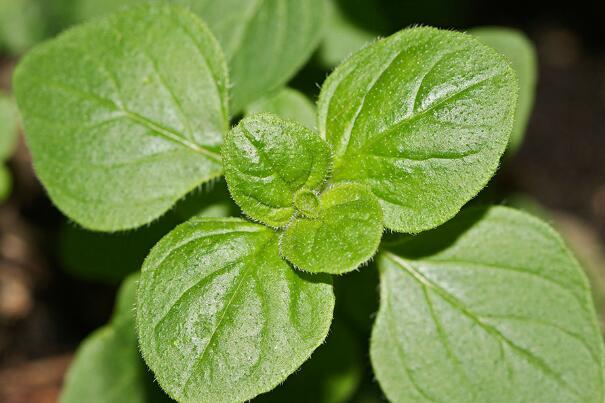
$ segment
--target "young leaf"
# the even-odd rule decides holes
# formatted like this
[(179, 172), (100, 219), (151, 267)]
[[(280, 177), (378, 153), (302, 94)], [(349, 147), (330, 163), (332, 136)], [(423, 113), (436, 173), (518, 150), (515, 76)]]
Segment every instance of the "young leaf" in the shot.
[(304, 275), (292, 269), (278, 254), (276, 233), (266, 227), (237, 219), (193, 218), (170, 233), (155, 246), (144, 263), (138, 297), (137, 320), (141, 352), (161, 386), (176, 400), (187, 402), (231, 402), (248, 400), (275, 387), (304, 362), (326, 337), (332, 317), (334, 298), (329, 277)]
[(152, 379), (148, 375), (148, 371), (138, 351), (134, 320), (134, 311), (138, 274), (129, 277), (122, 286), (117, 297), (117, 305), (111, 322), (93, 333), (81, 344), (67, 374), (60, 399), (61, 403), (76, 403), (85, 402), (90, 403), (115, 402), (134, 403), (138, 402), (145, 403), (152, 401), (167, 401), (152, 383)]
[(534, 101), (537, 77), (537, 58), (535, 50), (529, 39), (520, 31), (514, 29), (497, 27), (482, 27), (471, 30), (470, 33), (486, 44), (492, 47), (507, 57), (510, 61), (517, 75), (519, 83), (519, 95), (513, 128), (510, 138), (509, 145), (509, 150), (513, 152), (521, 145), (527, 125), (533, 106)]
[(246, 109), (246, 114), (250, 115), (256, 113), (266, 112), (275, 114), (284, 119), (297, 121), (303, 124), (310, 129), (315, 129), (317, 125), (316, 122), (316, 114), (315, 105), (303, 94), (296, 90), (289, 88), (283, 88), (277, 92), (262, 98), (249, 105)]
[(460, 208), (483, 188), (498, 166), (498, 161), (506, 146), (512, 126), (517, 88), (514, 73), (503, 56), (466, 34), (427, 28), (406, 29), (363, 49), (349, 58), (332, 73), (322, 88), (319, 103), (319, 127), (321, 135), (330, 143), (335, 154), (333, 182), (352, 181), (367, 184), (379, 199), (383, 209), (386, 227), (400, 232), (419, 232), (439, 225), (455, 215)]
[[(369, 190), (358, 184), (338, 184), (325, 191), (318, 200), (315, 195), (315, 203), (308, 202), (298, 208), (300, 217), (296, 218), (284, 231), (280, 241), (280, 253), (298, 268), (305, 271), (341, 274), (354, 270), (373, 256), (379, 245), (383, 230), (381, 207), (377, 199)], [(304, 203), (300, 202), (296, 206)]]
[(508, 208), (495, 207), (488, 209), (469, 209), (440, 228), (417, 237), (410, 237), (380, 253), (381, 285), (381, 304), (371, 339), (371, 357), (376, 376), (388, 398), (393, 401), (516, 402), (602, 402), (604, 396), (602, 343), (587, 282), (577, 263), (558, 235), (546, 224), (534, 217)]
[(130, 9), (74, 28), (34, 50), (21, 62), (15, 74), (15, 89), (36, 171), (54, 203), (69, 217), (89, 229), (110, 231), (137, 227), (153, 220), (170, 208), (181, 197), (199, 185), (221, 174), (220, 144), (228, 126), (226, 69), (220, 48), (209, 31), (199, 18), (184, 9), (162, 5), (148, 5)]
[(231, 93), (231, 103), (234, 114), (241, 111), (245, 106), (285, 84), (308, 59), (317, 46), (322, 35), (325, 12), (325, 0), (208, 0), (204, 1), (178, 0), (181, 4), (189, 4), (209, 25), (223, 47), (229, 63), (229, 69), (233, 86)]
[(294, 203), (295, 198), (300, 195), (310, 194), (322, 186), (328, 175), (330, 160), (330, 148), (316, 133), (293, 121), (285, 121), (274, 115), (268, 114), (257, 114), (243, 119), (226, 137), (223, 152), (225, 175), (232, 196), (246, 214), (254, 219), (278, 228), (289, 222), (296, 210)]

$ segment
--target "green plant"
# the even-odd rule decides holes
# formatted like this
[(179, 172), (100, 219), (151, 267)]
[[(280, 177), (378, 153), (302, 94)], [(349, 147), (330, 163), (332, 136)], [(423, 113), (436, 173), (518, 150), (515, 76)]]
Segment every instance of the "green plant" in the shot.
[[(304, 363), (327, 336), (332, 321), (335, 299), (330, 275), (354, 271), (374, 257), (380, 272), (380, 307), (372, 333), (370, 354), (375, 374), (386, 396), (392, 401), (595, 402), (603, 401), (603, 348), (587, 283), (578, 265), (554, 230), (536, 218), (504, 207), (460, 209), (484, 187), (495, 172), (513, 129), (518, 87), (514, 71), (503, 56), (470, 35), (430, 28), (409, 28), (372, 44), (347, 58), (325, 81), (318, 101), (317, 132), (309, 125), (275, 115), (292, 97), (258, 101), (284, 83), (315, 46), (322, 18), (321, 1), (267, 1), (255, 20), (263, 26), (250, 30), (235, 54), (229, 55), (228, 35), (217, 33), (218, 41), (199, 18), (182, 8), (164, 5), (143, 5), (82, 25), (33, 50), (17, 67), (14, 85), (36, 171), (55, 204), (71, 218), (89, 229), (111, 231), (133, 228), (155, 220), (192, 189), (224, 173), (230, 194), (249, 219), (195, 216), (168, 233), (153, 248), (143, 264), (136, 297), (136, 318), (139, 348), (161, 387), (175, 400), (193, 402), (246, 401), (275, 388)], [(101, 391), (114, 371), (86, 370), (109, 356), (103, 351), (98, 355), (82, 352), (68, 379), (65, 401), (85, 400), (85, 391), (78, 392), (78, 373), (86, 383), (98, 373)], [(137, 366), (131, 316), (127, 344), (130, 366)], [(289, 6), (306, 10), (310, 20), (282, 17)], [(265, 41), (270, 28), (260, 22), (276, 21), (283, 34)], [(229, 130), (231, 119), (243, 109), (251, 112)], [(384, 228), (404, 235), (389, 234), (381, 243)], [(231, 87), (228, 71), (237, 77)], [(121, 328), (116, 318), (109, 329)], [(284, 56), (274, 60), (268, 54)]]

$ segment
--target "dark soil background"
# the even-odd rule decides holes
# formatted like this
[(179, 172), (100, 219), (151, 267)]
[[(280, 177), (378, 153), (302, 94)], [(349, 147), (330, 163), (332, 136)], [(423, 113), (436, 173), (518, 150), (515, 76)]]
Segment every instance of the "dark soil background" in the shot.
[[(464, 29), (482, 25), (501, 25), (519, 28), (529, 36), (536, 46), (539, 60), (539, 74), (536, 103), (523, 145), (515, 155), (504, 159), (502, 168), (487, 197), (496, 203), (507, 204), (521, 194), (550, 210), (548, 217), (564, 234), (589, 269), (596, 291), (596, 305), (603, 305), (600, 298), (605, 270), (603, 252), (605, 241), (605, 28), (597, 2), (583, 1), (563, 4), (521, 1), (491, 2), (476, 0), (372, 1), (342, 0), (346, 13), (361, 25), (383, 35), (413, 24), (423, 24), (449, 28)], [(59, 228), (68, 220), (53, 207), (33, 175), (29, 156), (23, 140), (9, 164), (15, 176), (15, 187), (11, 198), (0, 206), (0, 402), (55, 402), (65, 369), (80, 341), (93, 330), (108, 321), (117, 285), (84, 281), (68, 274), (64, 269), (58, 255)], [(328, 72), (319, 68), (315, 59), (294, 80), (295, 87), (316, 89)], [(16, 60), (0, 56), (0, 89), (10, 91), (10, 76)]]

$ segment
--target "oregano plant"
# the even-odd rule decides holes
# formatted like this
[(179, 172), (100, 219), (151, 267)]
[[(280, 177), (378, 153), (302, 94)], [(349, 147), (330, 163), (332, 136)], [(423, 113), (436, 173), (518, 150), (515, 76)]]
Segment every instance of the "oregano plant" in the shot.
[[(135, 291), (135, 279), (128, 280), (122, 300), (136, 300), (135, 319), (119, 308), (113, 321), (77, 359), (82, 370), (70, 372), (65, 401), (84, 401), (89, 391), (78, 391), (78, 372), (83, 383), (97, 370), (85, 362), (110, 356), (120, 344), (131, 360), (126, 369), (143, 384), (134, 336), (134, 321), (140, 352), (161, 388), (173, 399), (184, 402), (244, 402), (274, 389), (296, 371), (326, 339), (331, 327), (335, 303), (331, 276), (372, 269), (365, 264), (373, 259), (380, 274), (380, 307), (372, 330), (370, 355), (376, 378), (388, 399), (395, 402), (602, 402), (604, 393), (602, 344), (585, 275), (560, 238), (547, 224), (525, 213), (498, 206), (462, 209), (492, 178), (511, 136), (517, 108), (518, 81), (507, 58), (471, 35), (425, 27), (408, 28), (366, 46), (343, 61), (322, 84), (314, 125), (309, 116), (315, 109), (290, 90), (281, 90), (259, 78), (271, 75), (241, 66), (253, 59), (272, 69), (294, 70), (301, 62), (284, 51), (268, 59), (269, 50), (247, 45), (258, 32), (252, 29), (233, 56), (224, 34), (184, 8), (164, 3), (138, 6), (81, 25), (32, 50), (16, 69), (14, 85), (36, 171), (54, 203), (72, 219), (88, 229), (110, 231), (134, 228), (153, 221), (199, 185), (224, 175), (231, 196), (245, 216), (237, 218), (196, 215), (165, 235), (145, 258)], [(297, 29), (299, 17), (277, 20), (283, 40), (311, 50), (316, 42), (312, 34), (303, 39)], [(319, 11), (320, 1), (264, 2), (283, 12), (292, 2)], [(264, 14), (258, 14), (259, 21), (276, 22)], [(98, 392), (111, 382), (94, 384)], [(271, 30), (262, 24), (262, 38)], [(142, 399), (138, 388), (133, 401)], [(319, 22), (323, 13), (312, 12)]]

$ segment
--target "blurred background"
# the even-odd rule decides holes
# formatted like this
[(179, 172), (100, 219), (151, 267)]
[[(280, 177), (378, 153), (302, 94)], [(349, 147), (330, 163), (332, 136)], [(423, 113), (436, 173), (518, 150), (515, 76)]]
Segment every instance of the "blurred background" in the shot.
[[(566, 3), (512, 0), (497, 3), (478, 0), (334, 0), (324, 41), (308, 63), (289, 85), (315, 99), (328, 72), (344, 57), (377, 36), (385, 36), (410, 25), (427, 25), (466, 31), (475, 27), (498, 26), (516, 28), (529, 38), (537, 54), (537, 80), (534, 107), (519, 145), (502, 159), (502, 168), (492, 183), (473, 203), (497, 203), (523, 208), (548, 220), (561, 232), (587, 270), (601, 317), (605, 317), (605, 28), (597, 1)], [(114, 10), (122, 3), (114, 0), (0, 0), (0, 402), (55, 402), (65, 373), (80, 342), (91, 332), (109, 321), (118, 285), (127, 274), (137, 270), (150, 247), (172, 227), (226, 194), (222, 181), (180, 204), (174, 211), (155, 224), (136, 231), (114, 235), (91, 233), (78, 228), (53, 207), (34, 175), (11, 97), (11, 73), (20, 56), (35, 44), (79, 22)], [(375, 271), (367, 270), (337, 280), (337, 292), (341, 294), (337, 308), (338, 326), (349, 329), (333, 333), (336, 338), (345, 333), (350, 347), (341, 359), (356, 368), (336, 368), (336, 373), (349, 374), (348, 392), (339, 401), (371, 402), (384, 400), (374, 382), (369, 367), (367, 340), (377, 300), (376, 290), (367, 284), (377, 284)], [(211, 207), (232, 210), (231, 214), (240, 214), (228, 204)], [(357, 352), (353, 361), (347, 358), (353, 350)]]

